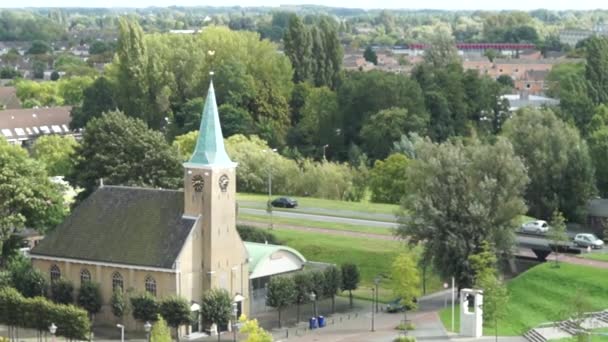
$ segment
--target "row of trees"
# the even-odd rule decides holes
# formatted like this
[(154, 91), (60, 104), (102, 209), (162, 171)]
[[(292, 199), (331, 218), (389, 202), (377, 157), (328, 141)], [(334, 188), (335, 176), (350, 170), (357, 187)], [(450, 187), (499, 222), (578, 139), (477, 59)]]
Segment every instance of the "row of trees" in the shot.
[(48, 327), (53, 323), (58, 327), (56, 334), (70, 339), (85, 340), (89, 339), (90, 326), (90, 322), (86, 311), (71, 305), (55, 304), (42, 297), (25, 298), (18, 291), (10, 287), (0, 287), (0, 323), (9, 327), (9, 335), (12, 341), (18, 340), (18, 328), (25, 328), (37, 330), (40, 336), (48, 331)]
[(333, 265), (323, 269), (305, 271), (296, 273), (292, 276), (280, 276), (271, 278), (267, 288), (266, 305), (277, 309), (278, 313), (278, 326), (281, 327), (281, 314), (283, 309), (290, 305), (296, 304), (297, 308), (297, 320), (300, 321), (300, 306), (306, 303), (327, 298), (332, 300), (332, 313), (335, 307), (335, 296), (341, 291), (349, 291), (350, 302), (352, 307), (352, 290), (357, 289), (360, 279), (359, 271), (357, 265), (346, 263), (339, 268)]

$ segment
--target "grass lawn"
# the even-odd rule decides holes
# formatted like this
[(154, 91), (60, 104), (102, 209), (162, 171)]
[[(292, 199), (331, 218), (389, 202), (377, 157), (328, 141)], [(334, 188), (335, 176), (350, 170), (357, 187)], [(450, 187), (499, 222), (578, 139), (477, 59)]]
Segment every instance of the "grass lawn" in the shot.
[(581, 254), (581, 257), (588, 259), (596, 260), (600, 261), (604, 261), (608, 262), (608, 252), (602, 251), (604, 252), (597, 253), (593, 253)]
[[(579, 289), (591, 306), (590, 311), (596, 311), (608, 308), (608, 281), (608, 270), (584, 266), (561, 263), (559, 268), (554, 268), (552, 263), (544, 263), (533, 268), (513, 279), (508, 284), (510, 298), (505, 313), (505, 318), (499, 322), (498, 331), (499, 336), (514, 336), (522, 334), (529, 329), (541, 323), (568, 318), (569, 303)], [(449, 331), (450, 327), (450, 308), (446, 308), (440, 314), (443, 324)], [(484, 335), (494, 335), (494, 327), (484, 329)], [(458, 317), (458, 307), (456, 311)]]
[[(280, 224), (306, 227), (321, 228), (326, 229), (348, 231), (386, 235), (393, 235), (394, 229), (379, 227), (370, 227), (340, 223), (332, 222), (325, 222), (301, 219), (286, 218), (274, 216), (273, 221), (274, 225)], [(245, 221), (260, 222), (269, 224), (270, 220), (269, 215), (265, 214), (261, 215), (247, 214), (241, 214), (237, 215), (239, 219)]]
[[(274, 234), (287, 245), (296, 249), (305, 256), (308, 260), (332, 263), (339, 265), (346, 262), (351, 262), (358, 265), (361, 273), (361, 282), (358, 290), (352, 292), (358, 298), (371, 299), (374, 276), (380, 275), (390, 276), (390, 267), (393, 260), (404, 247), (403, 243), (399, 241), (392, 241), (358, 238), (289, 230), (275, 229)], [(379, 286), (379, 300), (385, 302), (390, 301), (395, 297), (390, 290), (388, 280), (385, 279)], [(440, 289), (442, 282), (435, 276), (427, 276), (427, 292)], [(347, 295), (346, 291), (343, 295)]]
[[(354, 216), (360, 217), (357, 213), (367, 213), (394, 214), (400, 206), (392, 204), (373, 203), (368, 201), (354, 202), (305, 197), (300, 197), (288, 196), (297, 200), (300, 207), (307, 208), (318, 208), (342, 211), (353, 212)], [(268, 196), (264, 194), (237, 193), (237, 200), (240, 201), (254, 202), (258, 205), (255, 207), (265, 208), (268, 200)], [(343, 216), (338, 212), (333, 212), (334, 216)], [(277, 194), (272, 197), (274, 198), (282, 196)], [(324, 214), (331, 215), (324, 212)]]

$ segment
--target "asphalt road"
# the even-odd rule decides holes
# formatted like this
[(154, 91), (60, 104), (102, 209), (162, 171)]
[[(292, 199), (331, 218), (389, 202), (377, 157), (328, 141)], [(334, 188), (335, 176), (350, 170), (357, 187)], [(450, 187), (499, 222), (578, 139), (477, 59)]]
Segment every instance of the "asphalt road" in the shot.
[[(368, 220), (348, 218), (332, 216), (297, 213), (284, 211), (273, 211), (273, 216), (295, 219), (299, 219), (315, 221), (339, 223), (372, 227), (392, 228), (396, 228), (400, 225), (398, 223)], [(261, 209), (243, 208), (239, 208), (239, 212), (241, 213), (257, 215), (267, 215), (266, 211)]]

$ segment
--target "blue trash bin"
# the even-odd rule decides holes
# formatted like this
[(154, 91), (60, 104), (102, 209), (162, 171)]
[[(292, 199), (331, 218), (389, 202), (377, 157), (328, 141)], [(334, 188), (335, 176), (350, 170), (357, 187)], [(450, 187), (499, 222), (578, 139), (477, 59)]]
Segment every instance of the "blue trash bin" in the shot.
[(317, 324), (317, 319), (315, 317), (311, 317), (309, 320), (309, 329), (311, 329), (312, 330), (317, 328), (318, 327)]
[(318, 324), (319, 328), (321, 328), (326, 326), (326, 321), (324, 316), (318, 316)]

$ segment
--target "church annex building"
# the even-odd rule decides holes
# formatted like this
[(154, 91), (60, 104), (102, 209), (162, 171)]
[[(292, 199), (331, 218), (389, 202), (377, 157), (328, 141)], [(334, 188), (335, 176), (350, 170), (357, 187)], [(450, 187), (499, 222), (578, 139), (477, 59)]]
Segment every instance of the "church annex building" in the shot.
[[(77, 290), (83, 282), (92, 281), (100, 284), (103, 306), (95, 321), (116, 323), (109, 306), (114, 287), (139, 293), (146, 291), (159, 298), (178, 295), (190, 301), (193, 315), (196, 316), (203, 293), (212, 288), (225, 288), (237, 304), (239, 315), (252, 312), (252, 293), (260, 291), (271, 276), (301, 270), (307, 262), (296, 250), (282, 246), (243, 242), (236, 230), (236, 164), (226, 155), (213, 86), (211, 82), (204, 107), (196, 148), (190, 160), (184, 164), (184, 190), (171, 190), (103, 185), (76, 207), (68, 218), (31, 250), (30, 255), (34, 266), (48, 276), (51, 281), (61, 278), (71, 280)], [(125, 317), (125, 324), (130, 328), (136, 327), (132, 317)], [(197, 330), (200, 324), (195, 324), (192, 330)]]

